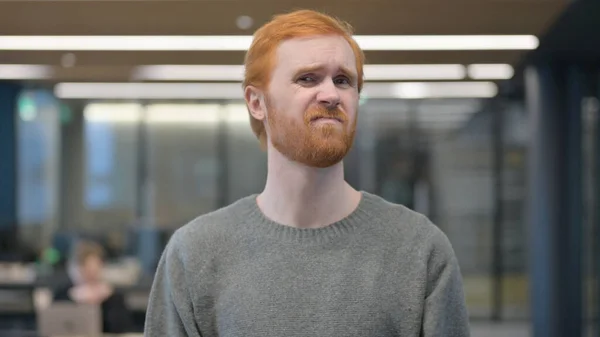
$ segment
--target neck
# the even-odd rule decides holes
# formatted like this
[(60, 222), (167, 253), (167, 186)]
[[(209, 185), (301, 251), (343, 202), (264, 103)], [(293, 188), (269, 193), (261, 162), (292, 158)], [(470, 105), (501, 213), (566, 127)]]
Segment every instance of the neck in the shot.
[(317, 228), (326, 226), (344, 218), (354, 211), (360, 200), (361, 194), (344, 181), (343, 166), (342, 162), (327, 168), (315, 168), (291, 161), (273, 148), (269, 148), (268, 163), (268, 174), (265, 189), (257, 198), (258, 205), (264, 214), (273, 221), (289, 226), (303, 228)]

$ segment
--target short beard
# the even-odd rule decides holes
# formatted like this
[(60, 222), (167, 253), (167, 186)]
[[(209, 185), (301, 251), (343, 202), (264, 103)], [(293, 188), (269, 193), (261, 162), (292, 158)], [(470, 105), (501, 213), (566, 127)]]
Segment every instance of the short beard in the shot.
[[(311, 167), (326, 168), (334, 165), (342, 161), (349, 151), (353, 143), (355, 134), (357, 118), (350, 122), (347, 115), (338, 107), (331, 109), (321, 106), (307, 110), (304, 115), (302, 125), (293, 119), (284, 116), (274, 108), (268, 97), (266, 103), (268, 115), (269, 138), (275, 149), (291, 160)], [(342, 127), (328, 124), (314, 125), (312, 121), (317, 117), (324, 117), (335, 118), (341, 121)]]

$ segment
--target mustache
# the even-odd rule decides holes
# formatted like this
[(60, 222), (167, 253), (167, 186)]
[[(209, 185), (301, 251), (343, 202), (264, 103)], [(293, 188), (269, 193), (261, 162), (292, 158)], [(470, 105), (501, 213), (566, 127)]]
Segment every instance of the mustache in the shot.
[(338, 107), (330, 109), (322, 106), (317, 106), (319, 107), (312, 108), (306, 111), (304, 118), (307, 123), (315, 120), (321, 118), (329, 118), (336, 119), (343, 123), (347, 123), (348, 119), (347, 115)]

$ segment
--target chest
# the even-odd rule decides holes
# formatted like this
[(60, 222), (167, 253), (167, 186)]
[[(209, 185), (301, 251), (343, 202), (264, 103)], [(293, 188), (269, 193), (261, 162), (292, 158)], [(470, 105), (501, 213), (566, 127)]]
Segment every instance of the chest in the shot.
[(305, 336), (309, 335), (330, 336), (412, 336), (412, 334), (400, 333), (419, 329), (423, 303), (419, 284), (423, 282), (408, 261), (400, 261), (391, 254), (363, 254), (359, 251), (343, 250), (317, 254), (292, 252), (281, 252), (276, 255), (264, 254), (248, 255), (226, 269), (222, 269), (214, 285), (215, 292), (213, 312), (214, 327), (220, 336)]

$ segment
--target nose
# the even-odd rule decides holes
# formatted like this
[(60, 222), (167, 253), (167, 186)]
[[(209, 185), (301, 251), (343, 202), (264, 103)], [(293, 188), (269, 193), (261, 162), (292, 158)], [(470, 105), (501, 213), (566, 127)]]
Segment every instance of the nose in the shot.
[(317, 97), (318, 103), (325, 106), (329, 108), (333, 108), (337, 107), (340, 103), (340, 97), (338, 89), (332, 81), (323, 81), (319, 87), (319, 91)]

